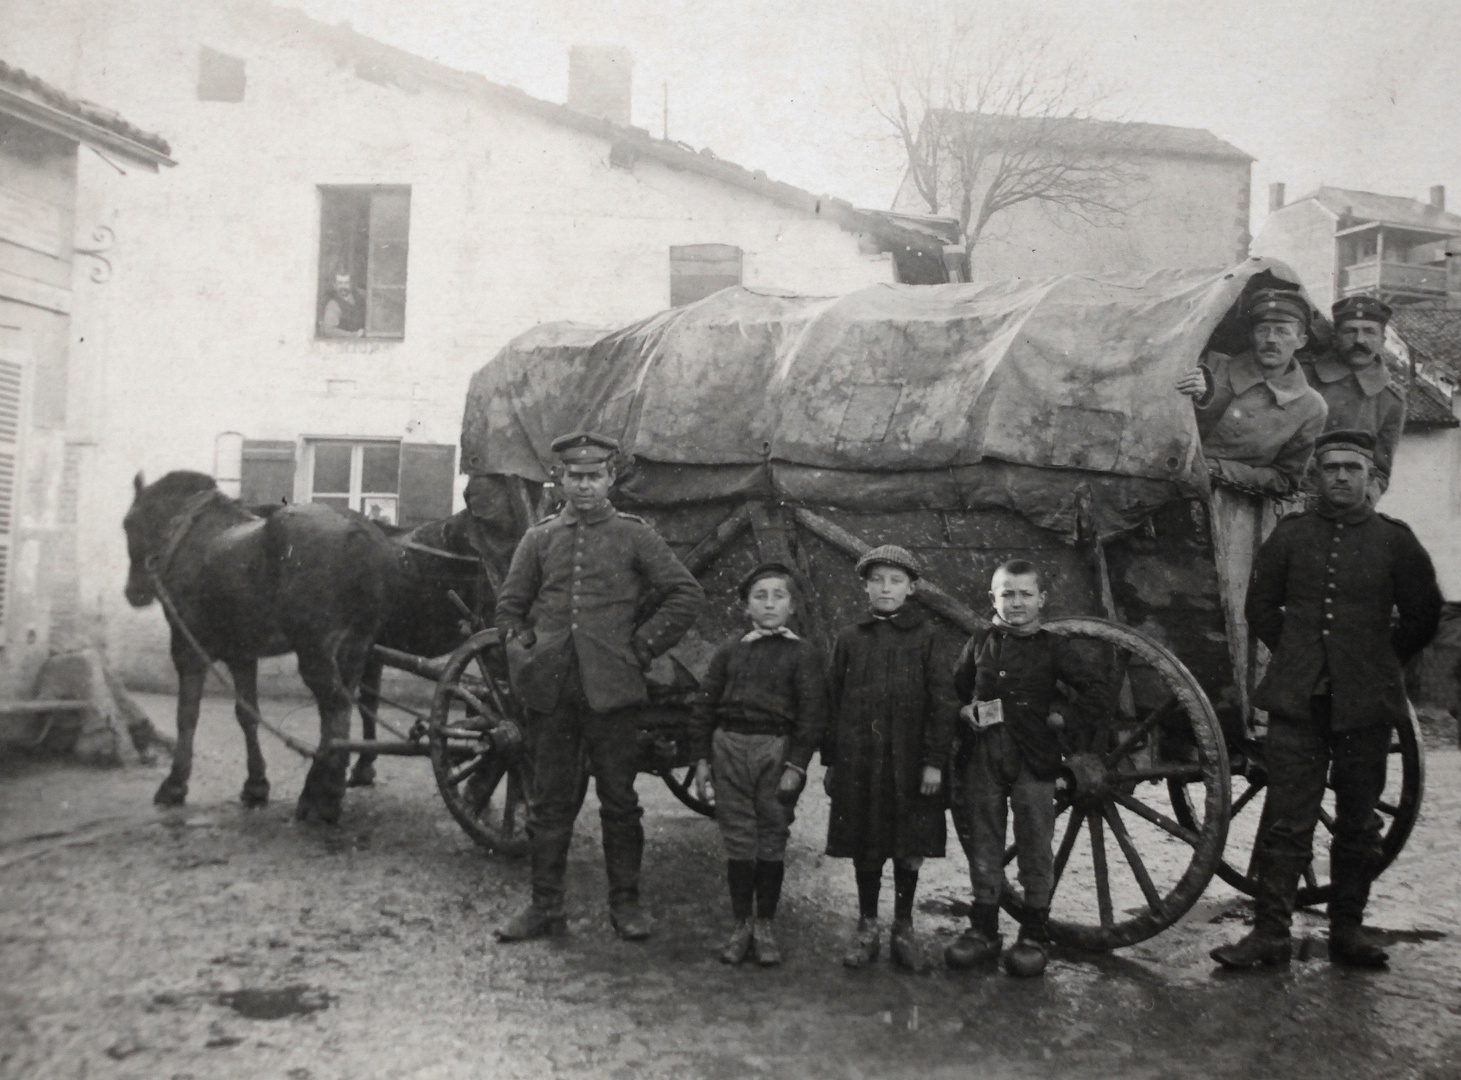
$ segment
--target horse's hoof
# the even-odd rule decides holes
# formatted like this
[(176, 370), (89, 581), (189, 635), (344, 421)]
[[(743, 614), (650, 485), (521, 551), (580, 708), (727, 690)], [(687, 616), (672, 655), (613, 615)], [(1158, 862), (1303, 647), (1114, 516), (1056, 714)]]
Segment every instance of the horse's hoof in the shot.
[(373, 765), (362, 765), (358, 763), (351, 771), (347, 784), (350, 787), (356, 787), (371, 786), (375, 783), (376, 773)]
[(328, 825), (338, 825), (342, 812), (342, 807), (337, 803), (323, 803), (301, 799), (296, 804), (295, 819), (302, 822), (317, 822)]
[(240, 797), (242, 804), (247, 807), (261, 807), (267, 804), (269, 798), (270, 786), (269, 781), (265, 780), (247, 780), (243, 786)]
[(155, 794), (153, 800), (154, 804), (160, 806), (179, 806), (185, 803), (188, 788), (186, 782), (179, 782), (169, 778), (160, 785)]

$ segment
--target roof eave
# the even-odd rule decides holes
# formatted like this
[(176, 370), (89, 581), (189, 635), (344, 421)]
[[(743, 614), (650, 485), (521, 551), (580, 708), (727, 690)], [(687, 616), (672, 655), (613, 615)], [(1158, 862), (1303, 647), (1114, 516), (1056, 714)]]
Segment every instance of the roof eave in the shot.
[(11, 115), (43, 129), (101, 150), (106, 150), (155, 172), (161, 164), (170, 167), (177, 165), (172, 158), (144, 144), (2, 85), (0, 85), (0, 113)]

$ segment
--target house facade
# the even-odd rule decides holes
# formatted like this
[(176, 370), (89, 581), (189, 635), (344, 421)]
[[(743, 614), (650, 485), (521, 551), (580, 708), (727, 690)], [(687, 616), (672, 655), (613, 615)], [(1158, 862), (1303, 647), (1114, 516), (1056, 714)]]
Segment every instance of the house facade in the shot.
[(155, 611), (133, 612), (120, 596), (127, 561), (119, 526), (137, 469), (151, 479), (179, 467), (209, 472), (248, 502), (317, 499), (404, 524), (446, 515), (459, 505), (456, 449), (468, 377), (513, 336), (545, 320), (621, 325), (735, 282), (828, 295), (943, 267), (938, 241), (888, 215), (863, 212), (615, 122), (627, 116), (629, 79), (615, 51), (575, 50), (575, 109), (543, 101), (257, 0), (59, 0), (43, 5), (0, 0), (4, 50), (66, 91), (143, 116), (170, 140), (182, 165), (139, 193), (106, 160), (82, 158), (77, 177), (79, 226), (111, 229), (116, 273), (76, 337), (97, 406), (94, 445), (80, 482), (79, 585), (81, 621), (133, 686), (169, 683), (164, 623)]
[[(1144, 123), (988, 118), (1002, 121), (1012, 140), (1025, 142), (1020, 130), (1031, 125), (1057, 125), (1051, 135), (1039, 137), (1054, 157), (1066, 153), (1075, 161), (1089, 156), (1115, 158), (1122, 187), (1110, 195), (1123, 212), (1091, 220), (1033, 198), (1001, 210), (991, 220), (968, 258), (972, 280), (1030, 279), (1075, 272), (1118, 273), (1168, 267), (1225, 267), (1248, 257), (1252, 157), (1204, 130)], [(911, 213), (931, 212), (910, 176), (906, 176), (893, 202), (893, 209)], [(963, 196), (956, 183), (944, 185), (949, 194), (937, 212), (948, 213)]]
[[(107, 110), (77, 100), (20, 69), (0, 61), (0, 699), (29, 699), (38, 670), (49, 656), (87, 643), (80, 606), (78, 544), (79, 504), (84, 471), (94, 451), (97, 413), (87, 353), (72, 346), (79, 328), (90, 325), (96, 293), (109, 278), (110, 232), (77, 215), (79, 153), (93, 151), (131, 174), (173, 166), (167, 143)], [(118, 188), (117, 197), (127, 201), (144, 186), (132, 180)]]

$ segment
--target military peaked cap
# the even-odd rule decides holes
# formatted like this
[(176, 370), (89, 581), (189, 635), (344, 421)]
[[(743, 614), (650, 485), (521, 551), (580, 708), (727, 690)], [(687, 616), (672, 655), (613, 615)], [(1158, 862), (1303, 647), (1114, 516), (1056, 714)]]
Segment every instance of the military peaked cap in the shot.
[(553, 440), (551, 449), (565, 465), (594, 465), (612, 460), (620, 451), (619, 443), (614, 438), (591, 432), (580, 431), (563, 435)]
[(887, 565), (904, 570), (914, 581), (921, 576), (921, 567), (916, 557), (906, 549), (896, 545), (883, 545), (867, 551), (858, 561), (855, 568), (858, 575), (865, 578), (876, 565)]
[(1356, 452), (1373, 462), (1376, 443), (1376, 437), (1372, 432), (1360, 429), (1336, 429), (1325, 433), (1316, 440), (1314, 454), (1316, 459), (1325, 452), (1340, 450)]
[(1254, 292), (1247, 302), (1246, 313), (1250, 321), (1255, 324), (1266, 319), (1277, 317), (1296, 319), (1307, 328), (1309, 323), (1310, 311), (1307, 303), (1299, 293), (1292, 290), (1270, 289), (1261, 289)]
[(1386, 324), (1393, 314), (1392, 308), (1380, 300), (1366, 296), (1351, 296), (1340, 299), (1332, 305), (1332, 319), (1336, 327), (1346, 320), (1370, 320)]
[(765, 578), (772, 577), (784, 578), (795, 588), (795, 574), (792, 568), (783, 563), (774, 561), (764, 563), (758, 566), (745, 577), (738, 586), (738, 594), (742, 602), (747, 602), (751, 590), (757, 582)]

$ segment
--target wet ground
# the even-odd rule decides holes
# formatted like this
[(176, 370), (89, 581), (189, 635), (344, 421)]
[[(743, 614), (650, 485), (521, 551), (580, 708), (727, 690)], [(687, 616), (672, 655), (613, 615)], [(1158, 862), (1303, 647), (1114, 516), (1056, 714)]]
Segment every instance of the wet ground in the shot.
[[(438, 800), (426, 761), (383, 758), (376, 788), (351, 791), (341, 827), (296, 826), (290, 818), (304, 765), (277, 744), (267, 745), (275, 802), (247, 812), (235, 800), (243, 778), (241, 743), (226, 704), (207, 700), (189, 807), (162, 813), (149, 804), (163, 767), (106, 772), (0, 761), (0, 1077), (160, 1080), (334, 1080), (545, 1077), (640, 1078), (1242, 1077), (1461, 1078), (1461, 763), (1454, 741), (1428, 749), (1427, 803), (1403, 855), (1376, 886), (1370, 922), (1385, 930), (1393, 960), (1389, 972), (1346, 971), (1325, 960), (1320, 917), (1301, 917), (1310, 956), (1286, 969), (1231, 976), (1214, 970), (1207, 949), (1243, 933), (1246, 904), (1217, 880), (1178, 926), (1106, 957), (1057, 954), (1043, 979), (890, 967), (850, 973), (837, 964), (856, 910), (849, 867), (818, 855), (826, 808), (816, 786), (799, 811), (779, 927), (788, 962), (778, 970), (724, 967), (714, 955), (730, 925), (715, 826), (680, 806), (655, 777), (641, 777), (648, 839), (644, 887), (657, 932), (648, 944), (621, 944), (609, 932), (592, 795), (573, 846), (569, 936), (552, 941), (500, 946), (490, 931), (525, 899), (527, 866), (481, 853), (455, 826)], [(959, 929), (965, 866), (960, 855), (926, 865), (917, 921), (931, 959)], [(308, 706), (270, 702), (264, 711), (307, 738), (314, 726)], [(141, 697), (163, 730), (170, 730), (170, 701)]]

